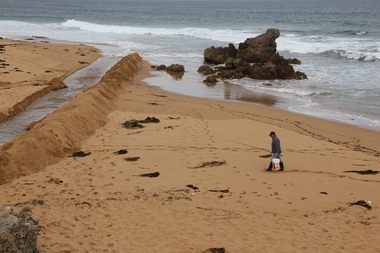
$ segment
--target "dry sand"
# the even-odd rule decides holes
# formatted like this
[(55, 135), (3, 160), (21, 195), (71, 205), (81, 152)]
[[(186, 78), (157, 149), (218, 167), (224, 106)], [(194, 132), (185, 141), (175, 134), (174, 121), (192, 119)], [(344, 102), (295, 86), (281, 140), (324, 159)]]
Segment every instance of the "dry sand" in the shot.
[[(380, 174), (362, 175), (345, 171), (379, 170), (380, 133), (347, 125), (326, 121), (258, 105), (203, 99), (172, 94), (146, 84), (142, 80), (150, 75), (150, 67), (136, 53), (125, 58), (111, 69), (100, 82), (34, 126), (31, 131), (2, 146), (0, 152), (0, 171), (4, 184), (0, 185), (1, 204), (11, 206), (18, 212), (24, 206), (30, 206), (41, 230), (38, 239), (38, 249), (43, 252), (203, 252), (210, 248), (223, 248), (228, 252), (380, 252), (380, 198), (379, 194)], [(259, 157), (268, 154), (271, 139), (268, 135), (272, 130), (277, 132), (282, 144), (285, 172), (264, 172), (270, 159)], [(148, 117), (158, 118), (160, 123), (142, 123), (143, 128), (129, 129), (122, 127), (122, 123), (132, 119), (143, 120)], [(91, 154), (84, 157), (67, 157), (78, 150)], [(349, 205), (361, 200), (370, 205), (371, 209), (358, 205)], [(159, 177), (142, 177), (138, 175), (157, 172)], [(127, 154), (116, 154), (121, 150), (128, 150)]]
[(51, 91), (57, 89), (64, 87), (63, 80), (75, 71), (92, 63), (96, 60), (101, 57), (100, 51), (91, 46), (72, 44), (63, 44), (43, 42), (35, 42), (17, 41), (6, 39), (0, 39), (0, 122), (11, 116), (24, 111), (27, 106), (40, 97), (45, 95)]

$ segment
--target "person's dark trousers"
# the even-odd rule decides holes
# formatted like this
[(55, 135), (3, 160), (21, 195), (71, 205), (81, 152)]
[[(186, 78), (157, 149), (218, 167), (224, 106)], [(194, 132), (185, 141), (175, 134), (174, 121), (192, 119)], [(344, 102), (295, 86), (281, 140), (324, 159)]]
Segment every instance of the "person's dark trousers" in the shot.
[(280, 162), (280, 171), (283, 171), (284, 170), (284, 166), (283, 162)]

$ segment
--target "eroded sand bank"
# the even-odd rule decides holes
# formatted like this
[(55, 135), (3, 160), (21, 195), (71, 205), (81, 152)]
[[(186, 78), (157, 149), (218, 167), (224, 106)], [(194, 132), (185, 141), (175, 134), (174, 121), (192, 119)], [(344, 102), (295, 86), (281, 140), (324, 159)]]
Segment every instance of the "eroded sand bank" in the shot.
[(101, 57), (100, 51), (94, 47), (90, 46), (74, 44), (65, 44), (42, 42), (34, 42), (18, 41), (6, 39), (0, 39), (0, 122), (8, 118), (25, 110), (27, 106), (40, 97), (44, 96), (51, 91), (61, 88), (65, 86), (62, 82), (65, 78), (79, 69), (89, 65)]

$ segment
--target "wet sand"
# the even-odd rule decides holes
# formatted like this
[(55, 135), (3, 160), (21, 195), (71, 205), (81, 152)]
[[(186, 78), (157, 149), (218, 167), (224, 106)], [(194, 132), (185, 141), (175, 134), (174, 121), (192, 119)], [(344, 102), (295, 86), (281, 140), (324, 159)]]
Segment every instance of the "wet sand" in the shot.
[[(373, 131), (292, 113), (274, 108), (246, 103), (212, 100), (174, 94), (146, 84), (143, 80), (151, 75), (150, 65), (135, 54), (125, 58), (113, 67), (97, 85), (87, 90), (34, 126), (31, 131), (2, 146), (0, 152), (0, 170), (2, 182), (0, 186), (1, 204), (11, 206), (18, 212), (24, 206), (30, 206), (41, 230), (38, 240), (39, 252), (203, 252), (210, 248), (223, 248), (228, 252), (379, 252), (379, 174), (361, 174), (349, 171), (378, 171), (380, 133)], [(266, 157), (270, 144), (269, 131), (276, 131), (281, 141), (285, 166), (285, 172), (264, 172), (270, 160)], [(159, 123), (141, 123), (144, 127), (128, 129), (121, 124), (132, 119), (143, 120), (149, 117), (159, 118)], [(68, 157), (78, 150), (87, 153), (86, 157)], [(369, 207), (356, 205), (365, 202)]]

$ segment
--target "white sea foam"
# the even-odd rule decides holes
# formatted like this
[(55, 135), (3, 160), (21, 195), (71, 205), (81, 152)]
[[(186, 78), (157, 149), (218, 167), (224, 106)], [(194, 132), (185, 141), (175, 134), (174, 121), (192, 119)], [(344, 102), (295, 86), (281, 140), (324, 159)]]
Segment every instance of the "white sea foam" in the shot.
[(380, 60), (380, 41), (366, 40), (361, 38), (348, 40), (346, 37), (318, 36), (310, 35), (306, 36), (291, 34), (285, 34), (278, 38), (277, 42), (279, 51), (282, 51), (300, 54), (329, 54), (333, 56), (364, 61), (369, 61)]
[(62, 23), (62, 26), (68, 28), (76, 28), (84, 31), (100, 33), (109, 33), (131, 35), (152, 35), (175, 36), (186, 36), (198, 38), (205, 39), (220, 41), (226, 41), (232, 43), (239, 43), (243, 41), (247, 38), (258, 35), (246, 30), (238, 30), (240, 31), (226, 29), (220, 30), (216, 29), (188, 27), (186, 28), (167, 28), (145, 27), (124, 26), (108, 25), (95, 24), (86, 22), (79, 21), (72, 19)]
[[(365, 125), (379, 125), (380, 117), (378, 113), (380, 106), (378, 99), (380, 95), (378, 81), (380, 77), (378, 70), (380, 57), (380, 40), (369, 32), (364, 30), (350, 28), (345, 31), (333, 33), (314, 30), (290, 29), (284, 31), (280, 29), (281, 35), (277, 40), (277, 48), (281, 55), (285, 54), (289, 57), (301, 59), (302, 65), (294, 65), (295, 69), (306, 73), (309, 79), (300, 81), (258, 81), (250, 79), (233, 80), (231, 81), (253, 91), (297, 100), (308, 106), (290, 108), (294, 110), (303, 111), (321, 117), (331, 117), (323, 109), (332, 109), (336, 118), (341, 114), (347, 114), (348, 119), (357, 115), (366, 119), (361, 121), (356, 117), (356, 122), (361, 122)], [(175, 28), (171, 25), (159, 25), (152, 23), (152, 27), (137, 22), (111, 25), (103, 23), (87, 22), (76, 19), (67, 19), (63, 22), (28, 22), (12, 20), (0, 20), (0, 36), (8, 38), (16, 38), (36, 35), (58, 40), (100, 44), (107, 44), (117, 46), (103, 49), (105, 56), (120, 57), (135, 52), (155, 63), (165, 63), (180, 62), (186, 65), (199, 66), (203, 63), (203, 49), (212, 46), (226, 46), (232, 42), (235, 46), (249, 38), (265, 32), (265, 28), (247, 25), (242, 28), (229, 26), (225, 24), (196, 26), (192, 22)], [(354, 103), (356, 108), (351, 108)]]
[[(47, 23), (41, 24), (18, 21), (0, 21), (0, 33), (16, 36), (29, 35), (47, 36), (54, 39), (67, 40), (67, 38), (78, 41), (96, 43), (108, 43), (126, 48), (141, 49), (144, 51), (148, 48), (153, 50), (159, 48), (152, 46), (156, 43), (150, 43), (149, 38), (155, 39), (157, 36), (178, 38), (185, 37), (214, 41), (218, 42), (217, 45), (226, 46), (229, 42), (237, 45), (248, 38), (257, 36), (259, 33), (253, 30), (229, 29), (217, 29), (190, 27), (178, 28), (168, 28), (124, 26), (97, 24), (71, 19), (61, 23)], [(290, 33), (282, 33), (277, 40), (277, 47), (278, 51), (300, 54), (324, 54), (328, 56), (345, 58), (363, 61), (376, 61), (380, 60), (380, 41), (367, 39), (359, 36), (354, 36), (349, 40), (345, 37), (333, 36), (309, 35)], [(130, 38), (134, 36), (146, 37), (145, 42), (132, 42)]]
[(302, 106), (292, 106), (288, 108), (290, 111), (303, 114), (330, 120), (358, 126), (363, 127), (363, 126), (370, 129), (379, 129), (380, 125), (380, 120), (376, 119), (353, 114), (347, 113), (337, 110), (333, 110), (323, 107), (319, 104), (315, 103), (309, 103)]

